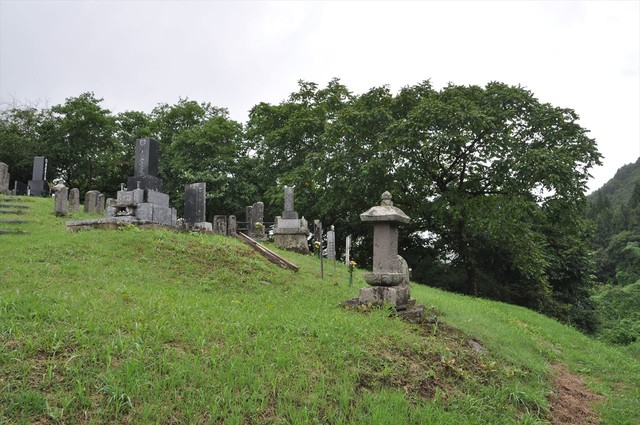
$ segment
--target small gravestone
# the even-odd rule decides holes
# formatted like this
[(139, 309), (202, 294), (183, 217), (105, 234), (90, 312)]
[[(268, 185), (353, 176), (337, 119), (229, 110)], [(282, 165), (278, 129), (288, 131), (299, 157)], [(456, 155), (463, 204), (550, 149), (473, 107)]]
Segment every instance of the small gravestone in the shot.
[(100, 192), (95, 190), (91, 190), (86, 192), (84, 202), (84, 213), (97, 213), (98, 199)]
[(304, 217), (298, 220), (298, 214), (294, 209), (293, 201), (294, 197), (293, 187), (284, 187), (284, 210), (281, 216), (276, 217), (274, 228), (274, 239), (276, 247), (305, 254), (309, 254), (309, 249), (307, 239), (309, 233), (308, 224)]
[(424, 306), (416, 304), (415, 300), (410, 298), (409, 269), (404, 259), (397, 254), (398, 248), (398, 225), (410, 221), (409, 217), (401, 210), (393, 205), (392, 198), (390, 192), (383, 192), (380, 206), (372, 207), (360, 216), (363, 222), (371, 222), (374, 227), (373, 254), (373, 272), (364, 275), (364, 279), (371, 286), (360, 289), (359, 297), (348, 300), (344, 304), (349, 306), (366, 305), (388, 305), (394, 308), (398, 314), (408, 320), (417, 322), (421, 321), (424, 315)]
[(59, 183), (54, 188), (54, 211), (57, 216), (66, 216), (68, 212), (68, 188), (63, 185), (65, 184)]
[(100, 214), (104, 214), (105, 212), (105, 203), (106, 199), (104, 194), (100, 193), (99, 192), (96, 202), (96, 213)]
[(12, 194), (17, 196), (24, 195), (28, 195), (28, 186), (25, 184), (21, 182), (16, 180), (14, 183), (14, 189), (12, 190)]
[(223, 215), (214, 215), (213, 224), (213, 233), (216, 234), (220, 235), (227, 236), (227, 217)]
[(237, 221), (235, 215), (229, 215), (227, 219), (227, 235), (230, 236), (235, 237), (237, 234)]
[(264, 202), (257, 202), (253, 204), (251, 211), (251, 220), (253, 227), (253, 234), (255, 239), (265, 239), (264, 212)]
[(8, 171), (10, 167), (6, 164), (2, 162), (0, 162), (0, 194), (9, 194), (10, 176)]
[(191, 226), (197, 227), (201, 223), (206, 223), (206, 182), (198, 182), (200, 183), (187, 184), (185, 185), (184, 218), (186, 223)]
[(28, 187), (27, 191), (30, 196), (44, 196), (49, 194), (49, 188), (47, 180), (46, 182), (47, 166), (47, 161), (45, 157), (34, 157), (33, 170), (32, 175), (32, 179), (28, 181)]
[(330, 260), (335, 261), (336, 257), (335, 235), (334, 226), (331, 226), (331, 230), (328, 231), (326, 235), (327, 235), (327, 258)]
[(80, 210), (80, 196), (79, 189), (77, 188), (72, 188), (69, 192), (69, 211), (72, 213), (78, 213)]
[(314, 230), (314, 242), (318, 242), (322, 243), (322, 224), (320, 220), (316, 219), (313, 224)]

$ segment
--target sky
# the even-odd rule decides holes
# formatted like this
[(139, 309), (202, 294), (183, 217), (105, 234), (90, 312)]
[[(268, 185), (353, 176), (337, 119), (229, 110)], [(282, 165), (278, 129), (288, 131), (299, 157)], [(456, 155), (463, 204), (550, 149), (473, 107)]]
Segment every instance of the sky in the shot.
[(592, 170), (589, 190), (595, 190), (612, 178), (617, 169), (640, 158), (640, 1), (421, 1), (288, 2), (250, 1), (114, 1), (0, 0), (0, 103), (36, 104), (42, 107), (53, 106), (90, 90), (105, 101), (101, 104), (115, 113), (131, 110), (149, 112), (160, 103), (174, 104), (182, 97), (227, 108), (232, 119), (245, 123), (251, 107), (261, 102), (278, 104), (296, 90), (299, 79), (325, 85), (335, 76), (356, 95), (386, 84), (393, 92), (429, 79), (436, 90), (450, 84), (483, 86), (494, 80), (529, 89), (541, 102), (575, 110), (580, 117), (579, 123), (596, 139), (604, 164)]

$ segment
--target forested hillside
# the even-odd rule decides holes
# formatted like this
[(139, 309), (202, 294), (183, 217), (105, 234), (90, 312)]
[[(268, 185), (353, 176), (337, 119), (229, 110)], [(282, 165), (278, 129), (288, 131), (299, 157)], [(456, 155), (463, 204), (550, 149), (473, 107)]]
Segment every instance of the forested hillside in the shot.
[(614, 177), (601, 188), (590, 195), (587, 210), (587, 217), (595, 223), (595, 230), (592, 240), (596, 261), (596, 273), (598, 284), (594, 298), (598, 306), (602, 323), (599, 333), (603, 338), (615, 343), (628, 344), (640, 340), (640, 157), (636, 162), (620, 168)]
[(414, 281), (463, 293), (499, 300), (532, 308), (592, 333), (598, 324), (589, 291), (594, 273), (590, 244), (587, 237), (590, 224), (583, 216), (589, 170), (601, 160), (594, 140), (588, 137), (574, 110), (545, 103), (524, 88), (493, 82), (484, 87), (453, 85), (437, 90), (427, 81), (392, 92), (384, 85), (356, 95), (335, 78), (324, 87), (301, 80), (298, 90), (277, 104), (259, 103), (251, 109), (247, 124), (231, 121), (226, 110), (208, 103), (182, 99), (174, 105), (160, 104), (150, 112), (131, 111), (115, 114), (101, 106), (103, 100), (88, 92), (46, 109), (13, 105), (0, 112), (0, 161), (9, 163), (12, 179), (28, 180), (33, 156), (46, 156), (49, 160), (49, 181), (57, 177), (83, 192), (92, 188), (113, 197), (120, 184), (132, 173), (134, 140), (147, 135), (160, 141), (160, 176), (175, 208), (181, 211), (185, 183), (207, 182), (207, 213), (244, 215), (244, 207), (258, 201), (265, 202), (265, 216), (271, 218), (282, 212), (284, 185), (295, 186), (297, 211), (309, 219), (320, 219), (326, 228), (334, 224), (338, 242), (352, 234), (352, 258), (365, 267), (371, 266), (371, 228), (362, 224), (358, 215), (378, 202), (383, 191), (391, 191), (395, 203), (413, 219), (401, 232), (399, 248), (413, 270)]

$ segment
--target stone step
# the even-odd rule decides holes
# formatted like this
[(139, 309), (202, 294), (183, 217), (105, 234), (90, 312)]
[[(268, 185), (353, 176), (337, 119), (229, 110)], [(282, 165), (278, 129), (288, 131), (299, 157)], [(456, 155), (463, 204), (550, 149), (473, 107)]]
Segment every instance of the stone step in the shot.
[(0, 220), (0, 224), (24, 224), (29, 222), (26, 220)]
[(16, 210), (12, 210), (0, 209), (0, 214), (4, 214), (19, 215), (25, 214), (25, 211), (21, 209)]
[(27, 234), (28, 232), (24, 230), (10, 229), (0, 229), (0, 234)]
[(0, 208), (10, 208), (27, 209), (31, 208), (30, 206), (21, 204), (5, 203), (0, 203)]

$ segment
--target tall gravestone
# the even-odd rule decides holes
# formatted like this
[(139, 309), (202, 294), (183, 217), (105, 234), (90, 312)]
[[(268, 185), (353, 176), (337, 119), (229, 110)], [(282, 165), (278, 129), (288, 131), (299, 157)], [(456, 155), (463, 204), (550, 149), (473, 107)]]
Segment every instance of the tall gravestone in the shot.
[(236, 216), (234, 215), (229, 215), (227, 221), (227, 235), (230, 236), (235, 237), (237, 234), (237, 223)]
[(253, 204), (251, 211), (251, 220), (253, 227), (253, 237), (256, 239), (265, 239), (264, 212), (264, 202), (257, 202)]
[(254, 232), (253, 211), (253, 207), (251, 204), (250, 206), (246, 206), (245, 211), (245, 222), (247, 229), (247, 234), (250, 238), (254, 236)]
[(128, 177), (127, 184), (127, 189), (131, 191), (139, 188), (145, 190), (149, 190), (162, 192), (162, 180), (157, 177), (159, 157), (159, 142), (150, 138), (137, 139), (135, 150), (134, 176)]
[(274, 229), (274, 235), (275, 245), (280, 248), (305, 254), (309, 254), (309, 250), (307, 240), (309, 233), (308, 224), (304, 217), (298, 219), (298, 214), (294, 209), (294, 192), (292, 187), (284, 187), (284, 210), (281, 216), (276, 217)]
[(403, 317), (412, 321), (421, 321), (424, 314), (424, 306), (417, 305), (414, 299), (410, 298), (409, 269), (405, 260), (398, 253), (398, 225), (410, 223), (410, 218), (401, 210), (393, 205), (392, 198), (390, 192), (383, 192), (380, 206), (375, 206), (360, 215), (362, 222), (370, 222), (374, 225), (373, 256), (373, 272), (364, 275), (364, 279), (371, 286), (360, 289), (359, 296), (345, 302), (346, 305), (388, 305), (392, 307)]
[(185, 221), (191, 226), (195, 226), (199, 223), (206, 223), (206, 182), (199, 182), (201, 183), (186, 184), (185, 187), (184, 216)]
[(49, 194), (49, 188), (47, 180), (46, 182), (47, 166), (47, 161), (45, 157), (34, 157), (33, 169), (32, 174), (32, 179), (28, 181), (28, 193), (32, 196), (44, 196)]
[(351, 235), (349, 235), (346, 237), (345, 244), (345, 264), (348, 266), (350, 262), (350, 257), (351, 239)]
[(80, 210), (79, 205), (80, 207), (80, 198), (79, 189), (77, 188), (72, 188), (69, 192), (69, 211), (72, 213), (78, 213)]
[(66, 216), (68, 212), (68, 189), (61, 182), (54, 187), (54, 213), (58, 216)]
[(85, 193), (84, 206), (84, 213), (97, 213), (98, 205), (98, 197), (100, 194), (100, 192), (95, 190), (90, 190)]
[(334, 260), (336, 259), (336, 255), (335, 236), (334, 226), (331, 226), (331, 228), (327, 233), (327, 258), (330, 260)]
[(9, 194), (10, 177), (9, 172), (8, 173), (9, 168), (7, 164), (0, 162), (0, 194)]
[(136, 141), (134, 171), (134, 175), (127, 178), (127, 190), (124, 190), (124, 183), (117, 193), (115, 205), (111, 204), (106, 208), (106, 216), (112, 219), (140, 224), (158, 224), (175, 227), (177, 221), (176, 210), (170, 207), (168, 194), (162, 193), (162, 180), (157, 177), (159, 157), (159, 144), (156, 140), (148, 138), (141, 138)]
[(96, 213), (100, 214), (104, 214), (105, 212), (105, 206), (106, 198), (104, 194), (100, 193), (99, 192), (96, 202)]

